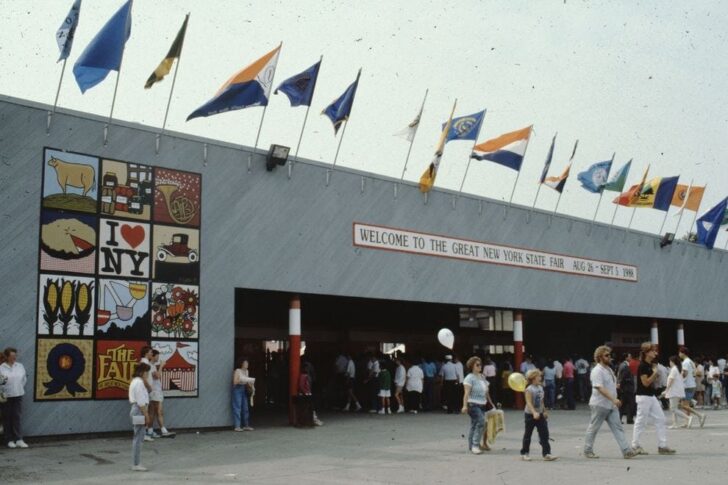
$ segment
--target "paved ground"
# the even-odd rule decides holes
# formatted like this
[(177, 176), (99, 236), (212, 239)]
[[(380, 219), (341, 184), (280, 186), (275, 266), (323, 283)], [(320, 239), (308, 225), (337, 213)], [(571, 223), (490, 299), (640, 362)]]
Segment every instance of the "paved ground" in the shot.
[[(647, 433), (644, 444), (650, 455), (628, 460), (622, 458), (609, 430), (605, 426), (597, 439), (596, 450), (602, 458), (589, 461), (580, 455), (588, 416), (586, 408), (572, 412), (562, 411), (553, 412), (550, 422), (553, 452), (561, 457), (557, 462), (547, 463), (540, 460), (540, 448), (535, 438), (532, 450), (533, 462), (525, 463), (518, 459), (523, 426), (521, 412), (507, 412), (507, 432), (500, 436), (493, 451), (479, 456), (467, 453), (463, 434), (467, 432), (468, 417), (442, 414), (396, 415), (389, 416), (335, 414), (323, 416), (325, 427), (304, 430), (285, 427), (279, 418), (258, 418), (255, 432), (207, 431), (182, 433), (175, 439), (162, 439), (143, 445), (143, 462), (151, 471), (144, 473), (129, 472), (131, 437), (35, 442), (29, 438), (30, 450), (0, 450), (0, 482), (49, 483), (206, 483), (314, 484), (365, 483), (419, 484), (424, 483), (566, 484), (596, 484), (685, 483), (705, 485), (725, 484), (728, 473), (728, 411), (711, 411), (704, 429), (668, 430), (670, 445), (679, 451), (673, 457), (657, 456), (654, 430)], [(632, 426), (625, 426), (630, 438)]]

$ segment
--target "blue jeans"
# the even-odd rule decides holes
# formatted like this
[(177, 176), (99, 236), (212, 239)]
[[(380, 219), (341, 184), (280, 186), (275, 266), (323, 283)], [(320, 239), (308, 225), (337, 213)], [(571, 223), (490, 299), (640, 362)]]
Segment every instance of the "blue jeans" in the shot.
[(471, 448), (479, 448), (481, 438), (483, 435), (485, 423), (485, 417), (484, 406), (479, 404), (469, 403), (467, 408), (470, 419), (471, 417), (470, 430), (468, 437), (468, 443)]
[(593, 447), (597, 433), (604, 422), (606, 421), (615, 438), (622, 453), (625, 454), (631, 449), (625, 436), (618, 410), (617, 408), (608, 408), (597, 406), (590, 406), (591, 414), (590, 424), (587, 429), (584, 441), (584, 453), (588, 453), (593, 452)]
[(555, 398), (556, 395), (555, 390), (555, 381), (551, 380), (546, 380), (544, 388), (545, 394), (545, 406), (548, 408), (554, 408), (556, 399)]
[(243, 428), (249, 426), (249, 409), (247, 391), (245, 385), (234, 385), (232, 392), (232, 404), (234, 424), (236, 428), (241, 428), (241, 420)]

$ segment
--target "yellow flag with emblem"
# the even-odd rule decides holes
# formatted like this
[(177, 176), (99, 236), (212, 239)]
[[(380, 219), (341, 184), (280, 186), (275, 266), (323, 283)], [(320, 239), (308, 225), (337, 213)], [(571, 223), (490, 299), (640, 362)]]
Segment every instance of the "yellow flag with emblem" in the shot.
[(440, 162), (443, 154), (447, 136), (450, 130), (454, 113), (457, 104), (457, 100), (456, 98), (451, 113), (447, 122), (444, 127), (437, 145), (434, 157), (428, 167), (422, 175), (419, 182), (419, 188), (422, 193), (426, 193), (430, 191), (434, 185)]

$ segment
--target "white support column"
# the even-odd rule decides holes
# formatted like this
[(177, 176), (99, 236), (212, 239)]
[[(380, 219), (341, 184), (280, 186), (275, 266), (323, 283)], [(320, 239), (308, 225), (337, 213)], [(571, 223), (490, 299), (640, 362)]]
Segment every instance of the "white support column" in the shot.
[(651, 334), (650, 332), (651, 339), (651, 343), (654, 345), (659, 346), (659, 337), (658, 324), (657, 320), (653, 320), (651, 328)]
[(677, 343), (678, 347), (685, 346), (685, 341), (684, 326), (681, 322), (678, 326), (677, 331)]

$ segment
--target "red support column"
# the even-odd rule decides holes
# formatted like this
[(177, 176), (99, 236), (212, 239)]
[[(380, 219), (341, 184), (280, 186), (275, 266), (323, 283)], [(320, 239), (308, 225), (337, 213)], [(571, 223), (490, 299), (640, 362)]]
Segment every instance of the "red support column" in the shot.
[(651, 343), (657, 347), (657, 348), (659, 352), (659, 335), (658, 324), (657, 320), (653, 320), (652, 323), (650, 336), (651, 340)]
[[(520, 367), (523, 361), (523, 316), (521, 311), (516, 311), (514, 314), (513, 330), (514, 342), (514, 351), (515, 365), (514, 372), (520, 372)], [(515, 405), (517, 409), (523, 409), (525, 404), (523, 393), (515, 392)]]
[(293, 397), (297, 395), (300, 372), (301, 327), (301, 305), (299, 295), (293, 295), (290, 300), (289, 313), (289, 424), (293, 425), (295, 422), (295, 408), (293, 404)]

